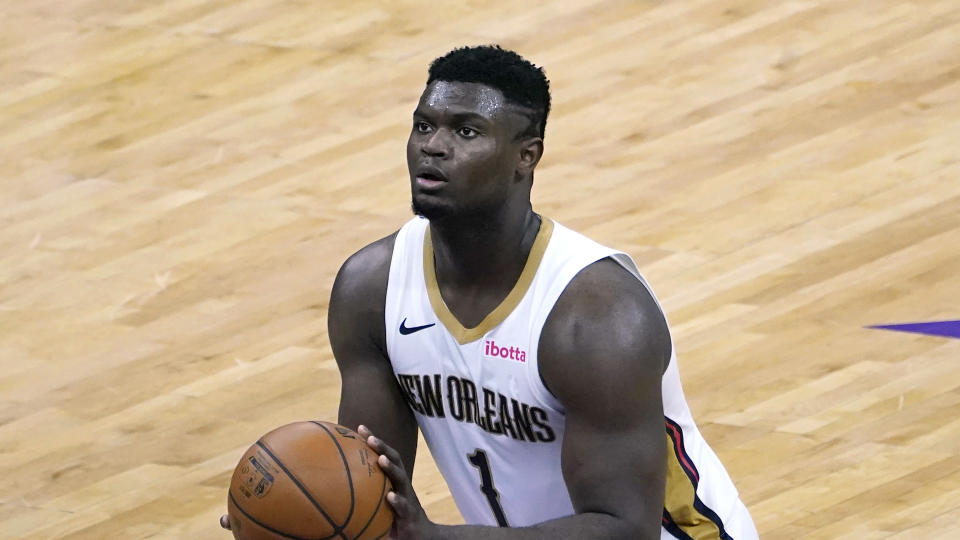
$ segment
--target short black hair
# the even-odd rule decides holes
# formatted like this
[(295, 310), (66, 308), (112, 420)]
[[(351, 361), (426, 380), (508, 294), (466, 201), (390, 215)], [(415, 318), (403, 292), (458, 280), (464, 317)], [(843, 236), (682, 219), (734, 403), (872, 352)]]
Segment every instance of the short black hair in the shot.
[(542, 68), (536, 66), (513, 51), (504, 49), (497, 45), (484, 45), (480, 46), (457, 48), (434, 60), (429, 67), (427, 85), (437, 81), (478, 83), (498, 89), (509, 103), (521, 106), (530, 112), (526, 114), (531, 122), (530, 127), (519, 135), (544, 137), (546, 121), (550, 110), (549, 82)]

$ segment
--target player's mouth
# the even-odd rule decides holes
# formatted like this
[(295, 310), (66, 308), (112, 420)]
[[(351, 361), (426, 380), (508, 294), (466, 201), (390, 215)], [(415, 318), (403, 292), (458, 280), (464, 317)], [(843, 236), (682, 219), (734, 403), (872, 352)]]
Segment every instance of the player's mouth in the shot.
[(417, 170), (416, 175), (416, 183), (419, 188), (424, 191), (433, 191), (441, 188), (443, 184), (447, 183), (447, 179), (439, 169), (432, 167), (425, 167)]

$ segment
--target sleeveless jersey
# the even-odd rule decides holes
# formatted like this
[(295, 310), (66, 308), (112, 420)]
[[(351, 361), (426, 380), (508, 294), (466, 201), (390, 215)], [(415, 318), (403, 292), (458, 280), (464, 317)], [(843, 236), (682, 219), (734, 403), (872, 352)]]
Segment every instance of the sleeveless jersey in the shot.
[[(540, 333), (553, 306), (570, 281), (586, 266), (609, 256), (650, 289), (630, 257), (544, 218), (519, 280), (503, 302), (475, 328), (464, 328), (444, 304), (437, 285), (427, 219), (416, 217), (403, 226), (397, 235), (391, 262), (385, 308), (387, 350), (395, 375), (433, 456), (467, 524), (524, 527), (575, 513), (561, 471), (561, 445), (564, 434), (564, 407), (545, 386), (539, 374), (537, 356)], [(692, 418), (681, 387), (674, 350), (661, 381), (668, 461), (666, 490), (661, 528), (661, 538), (758, 538), (752, 520), (722, 464), (703, 439)]]

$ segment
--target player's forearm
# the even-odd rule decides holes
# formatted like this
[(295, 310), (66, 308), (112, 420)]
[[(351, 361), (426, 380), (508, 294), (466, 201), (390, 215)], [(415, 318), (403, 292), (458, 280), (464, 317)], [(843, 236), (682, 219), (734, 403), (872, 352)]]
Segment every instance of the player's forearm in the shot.
[(605, 513), (583, 513), (560, 518), (529, 527), (517, 528), (506, 528), (487, 526), (457, 525), (458, 526), (440, 525), (436, 528), (437, 536), (430, 540), (581, 540), (585, 539), (598, 540), (627, 540), (658, 539), (660, 535), (659, 523), (641, 526), (633, 522)]
[(412, 475), (415, 463), (417, 443), (417, 426), (411, 415), (404, 405), (386, 411), (369, 407), (369, 400), (365, 400), (366, 405), (356, 406), (351, 405), (356, 401), (345, 398), (341, 401), (338, 417), (338, 423), (356, 430), (362, 424), (383, 434), (385, 440), (389, 440), (399, 453), (404, 463), (408, 474)]

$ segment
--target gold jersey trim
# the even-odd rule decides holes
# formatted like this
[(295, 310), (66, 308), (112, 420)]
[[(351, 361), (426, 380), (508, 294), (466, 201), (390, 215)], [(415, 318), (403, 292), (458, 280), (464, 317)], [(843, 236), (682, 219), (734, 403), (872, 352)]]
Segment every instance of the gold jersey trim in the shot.
[(699, 475), (683, 448), (682, 431), (676, 423), (666, 417), (667, 429), (666, 439), (667, 449), (667, 467), (664, 508), (666, 518), (668, 514), (673, 525), (693, 540), (722, 540), (731, 538), (724, 528), (719, 516), (699, 500), (696, 490), (699, 482)]
[(429, 301), (438, 318), (459, 344), (463, 345), (479, 339), (492, 329), (504, 321), (522, 300), (530, 286), (542, 260), (554, 228), (554, 221), (541, 216), (541, 224), (521, 274), (511, 290), (501, 303), (488, 314), (484, 318), (477, 326), (470, 328), (463, 326), (446, 304), (441, 295), (437, 280), (429, 225), (424, 236), (423, 261), (424, 274)]

